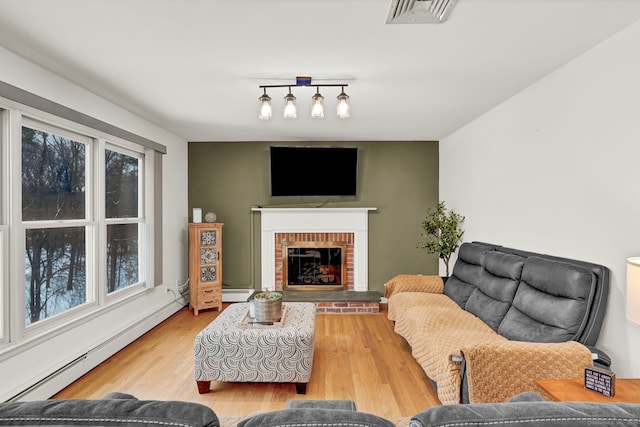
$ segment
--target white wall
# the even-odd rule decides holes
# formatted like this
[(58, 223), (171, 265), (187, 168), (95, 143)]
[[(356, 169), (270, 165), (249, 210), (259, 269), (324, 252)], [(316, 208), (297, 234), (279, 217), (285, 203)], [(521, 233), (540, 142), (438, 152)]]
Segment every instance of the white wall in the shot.
[[(160, 286), (129, 302), (124, 306), (106, 312), (85, 322), (74, 330), (42, 341), (18, 352), (0, 353), (0, 401), (6, 400), (28, 388), (91, 349), (101, 346), (81, 362), (32, 391), (25, 398), (46, 398), (75, 379), (182, 307), (171, 294), (165, 291), (165, 286)], [(0, 48), (0, 80), (46, 98), (167, 146), (167, 153), (163, 159), (164, 176), (163, 183), (163, 230), (164, 252), (163, 273), (164, 283), (174, 286), (178, 279), (182, 284), (187, 278), (187, 146), (186, 141), (159, 128), (56, 75), (36, 66), (5, 49)]]
[(640, 23), (636, 23), (444, 139), (440, 143), (440, 197), (447, 205), (465, 216), (465, 241), (477, 240), (603, 264), (611, 269), (611, 287), (606, 317), (598, 345), (613, 357), (613, 368), (619, 377), (640, 377), (640, 326), (625, 319), (626, 258), (640, 255), (640, 62)]

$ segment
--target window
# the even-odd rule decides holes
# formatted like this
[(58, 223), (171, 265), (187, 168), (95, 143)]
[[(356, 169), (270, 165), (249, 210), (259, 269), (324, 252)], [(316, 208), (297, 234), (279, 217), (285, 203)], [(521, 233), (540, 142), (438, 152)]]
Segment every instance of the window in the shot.
[(142, 192), (140, 179), (141, 157), (116, 151), (111, 149), (105, 149), (105, 212), (107, 227), (106, 239), (107, 249), (106, 276), (107, 292), (111, 293), (133, 284), (138, 283), (142, 274), (141, 267), (140, 241), (143, 235), (140, 196)]
[(22, 220), (25, 225), (25, 323), (29, 325), (87, 302), (87, 234), (91, 232), (86, 222), (87, 215), (86, 176), (87, 145), (91, 142), (88, 138), (77, 135), (69, 136), (63, 135), (63, 131), (25, 120), (22, 129)]
[(166, 153), (166, 147), (0, 81), (0, 363), (6, 351), (34, 338), (53, 337), (48, 331), (73, 328), (78, 321), (136, 296), (161, 283), (162, 232), (161, 211), (162, 154)]

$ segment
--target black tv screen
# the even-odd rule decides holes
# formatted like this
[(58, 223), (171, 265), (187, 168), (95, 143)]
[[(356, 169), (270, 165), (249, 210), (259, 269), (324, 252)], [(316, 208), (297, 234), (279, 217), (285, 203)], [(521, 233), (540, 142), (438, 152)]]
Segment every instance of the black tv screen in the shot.
[(358, 147), (303, 146), (270, 146), (270, 191), (272, 197), (329, 197), (333, 196), (342, 197), (354, 197), (357, 193), (358, 159)]

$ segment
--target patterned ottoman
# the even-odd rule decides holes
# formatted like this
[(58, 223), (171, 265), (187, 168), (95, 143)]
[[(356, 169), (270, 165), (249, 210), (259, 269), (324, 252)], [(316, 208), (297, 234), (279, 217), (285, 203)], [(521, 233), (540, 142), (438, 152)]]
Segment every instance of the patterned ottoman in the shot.
[(210, 381), (247, 382), (290, 382), (296, 384), (296, 393), (306, 394), (306, 387), (311, 375), (314, 353), (316, 305), (312, 303), (283, 303), (283, 321), (270, 326), (248, 324), (245, 319), (249, 309), (249, 303), (236, 303), (228, 306), (218, 317), (196, 336), (194, 348), (195, 362), (195, 378), (200, 394), (210, 392)]

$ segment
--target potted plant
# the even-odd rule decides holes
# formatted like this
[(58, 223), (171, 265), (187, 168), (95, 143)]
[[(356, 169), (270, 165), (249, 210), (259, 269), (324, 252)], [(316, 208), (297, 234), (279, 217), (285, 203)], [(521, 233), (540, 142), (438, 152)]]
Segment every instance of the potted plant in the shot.
[(256, 294), (253, 299), (254, 308), (256, 321), (265, 322), (275, 322), (280, 320), (282, 316), (282, 293), (271, 291), (268, 288), (265, 292)]
[(426, 239), (417, 246), (426, 250), (428, 254), (438, 254), (439, 258), (444, 262), (446, 270), (446, 277), (449, 277), (449, 263), (451, 256), (458, 248), (462, 242), (464, 231), (462, 227), (465, 218), (452, 210), (448, 211), (443, 201), (440, 201), (435, 207), (427, 210), (426, 216), (421, 224), (424, 232), (420, 234)]

